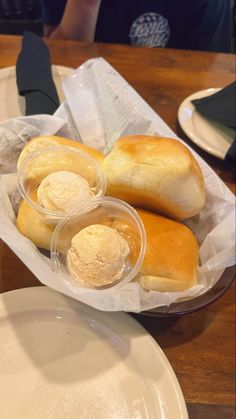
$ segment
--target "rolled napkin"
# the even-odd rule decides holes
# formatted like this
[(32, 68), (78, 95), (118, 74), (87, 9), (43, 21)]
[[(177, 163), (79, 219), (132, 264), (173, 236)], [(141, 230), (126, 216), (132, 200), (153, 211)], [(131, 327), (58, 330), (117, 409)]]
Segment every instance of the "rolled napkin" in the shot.
[(230, 165), (235, 171), (236, 157), (236, 136), (235, 134), (235, 138), (228, 151), (227, 152), (226, 157), (225, 155), (225, 160), (229, 166)]
[(33, 33), (26, 31), (23, 36), (22, 49), (19, 55), (16, 66), (16, 73), (18, 90), (20, 95), (25, 97), (26, 105), (26, 115), (45, 114), (53, 114), (60, 104), (56, 88), (52, 76), (50, 54), (47, 46), (40, 37)]
[(234, 166), (236, 162), (236, 82), (234, 82), (212, 95), (199, 99), (192, 100), (192, 103), (197, 111), (204, 117), (216, 122), (221, 125), (235, 130), (234, 139), (233, 143), (230, 145), (225, 157), (225, 161), (232, 166)]
[(192, 100), (192, 102), (198, 112), (203, 116), (213, 120), (217, 122), (230, 128), (236, 129), (236, 114), (235, 110), (236, 104), (236, 82), (234, 82), (212, 95), (199, 99)]

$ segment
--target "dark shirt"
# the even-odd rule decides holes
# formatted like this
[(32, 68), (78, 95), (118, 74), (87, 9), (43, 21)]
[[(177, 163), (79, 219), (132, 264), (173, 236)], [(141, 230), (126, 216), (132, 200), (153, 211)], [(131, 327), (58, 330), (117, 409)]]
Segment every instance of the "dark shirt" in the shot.
[[(231, 0), (119, 0), (102, 0), (97, 21), (95, 36), (95, 42), (105, 42), (131, 44), (152, 47), (164, 47), (186, 49), (230, 52), (232, 39), (232, 19)], [(59, 25), (66, 4), (66, 0), (43, 0), (43, 19), (45, 24), (52, 25)]]

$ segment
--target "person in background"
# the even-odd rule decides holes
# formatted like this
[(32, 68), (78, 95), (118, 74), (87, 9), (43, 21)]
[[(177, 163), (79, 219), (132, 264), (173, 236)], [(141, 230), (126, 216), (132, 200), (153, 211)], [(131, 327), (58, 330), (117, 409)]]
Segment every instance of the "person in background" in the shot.
[(232, 0), (121, 0), (43, 0), (43, 19), (45, 30), (45, 36), (67, 39), (75, 39), (85, 41), (105, 42), (137, 45), (145, 47), (165, 47), (182, 49), (231, 52), (232, 32)]

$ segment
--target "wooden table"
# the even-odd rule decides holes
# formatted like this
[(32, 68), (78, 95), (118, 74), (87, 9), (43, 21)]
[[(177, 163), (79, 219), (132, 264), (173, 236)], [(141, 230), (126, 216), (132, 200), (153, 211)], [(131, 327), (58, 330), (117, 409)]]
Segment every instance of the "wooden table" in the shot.
[[(138, 315), (136, 319), (140, 321), (161, 346), (171, 363), (181, 385), (188, 407), (190, 419), (234, 419), (234, 415), (235, 333), (235, 288), (234, 283), (221, 299), (200, 311), (177, 319), (149, 318)], [(143, 97), (166, 122), (176, 132), (192, 146), (214, 169), (231, 190), (235, 193), (235, 186), (233, 173), (220, 161), (204, 152), (190, 142), (185, 136), (178, 125), (176, 116), (178, 107), (182, 100), (190, 94), (204, 88), (225, 86), (235, 80), (235, 55), (220, 54), (158, 49), (146, 49), (108, 44), (92, 44), (69, 41), (49, 40), (49, 44), (53, 64), (76, 67), (89, 58), (101, 56), (110, 62), (118, 71)], [(0, 292), (18, 288), (39, 285), (38, 281), (5, 244), (1, 242), (0, 247)], [(14, 66), (21, 46), (21, 38), (12, 36), (0, 36), (0, 67)]]

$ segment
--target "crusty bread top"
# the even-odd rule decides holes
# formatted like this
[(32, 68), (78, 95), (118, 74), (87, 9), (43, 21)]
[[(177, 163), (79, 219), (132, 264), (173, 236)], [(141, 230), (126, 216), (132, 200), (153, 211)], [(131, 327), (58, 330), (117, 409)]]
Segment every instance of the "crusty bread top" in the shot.
[(143, 221), (147, 237), (147, 247), (145, 256), (141, 271), (141, 278), (150, 277), (157, 280), (157, 289), (168, 291), (175, 291), (188, 288), (197, 283), (198, 251), (198, 244), (194, 235), (190, 229), (184, 225), (180, 223), (150, 212), (138, 209), (137, 211)]
[(153, 136), (135, 135), (122, 138), (116, 142), (113, 148), (103, 161), (102, 166), (107, 177), (108, 181), (108, 194), (124, 199), (134, 205), (153, 210), (178, 219), (183, 219), (199, 213), (203, 206), (205, 201), (204, 180), (199, 166), (195, 159), (188, 149), (178, 140)]
[(104, 156), (102, 153), (77, 141), (57, 136), (49, 136), (46, 135), (42, 136), (36, 137), (27, 142), (22, 151), (18, 159), (17, 168), (18, 168), (26, 157), (31, 153), (37, 150), (47, 147), (58, 145), (79, 148), (81, 151), (89, 154), (99, 162), (103, 160)]
[(123, 163), (125, 164), (128, 157), (133, 160), (138, 164), (148, 166), (155, 166), (164, 174), (169, 173), (170, 167), (173, 175), (188, 173), (190, 170), (194, 170), (199, 177), (199, 181), (202, 182), (202, 188), (204, 183), (201, 171), (199, 166), (195, 159), (187, 147), (179, 141), (175, 139), (163, 137), (142, 135), (133, 135), (131, 136), (127, 136), (120, 139), (115, 143), (113, 148), (109, 155), (106, 157), (106, 161), (115, 154), (124, 159)]

